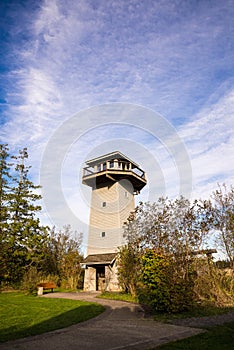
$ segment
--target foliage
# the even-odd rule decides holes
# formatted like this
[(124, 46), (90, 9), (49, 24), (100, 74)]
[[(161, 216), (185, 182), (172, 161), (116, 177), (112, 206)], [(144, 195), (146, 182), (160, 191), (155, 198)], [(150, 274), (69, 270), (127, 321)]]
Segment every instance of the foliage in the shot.
[(127, 293), (131, 293), (131, 295), (136, 296), (137, 292), (137, 286), (139, 278), (140, 268), (140, 257), (138, 252), (135, 246), (129, 243), (127, 246), (122, 246), (124, 247), (119, 248), (118, 269), (118, 276), (119, 284), (123, 291)]
[(141, 279), (142, 285), (139, 289), (139, 301), (144, 304), (148, 304), (152, 306), (155, 311), (169, 311), (170, 307), (170, 277), (169, 279), (170, 271), (170, 267), (171, 263), (169, 257), (168, 259), (161, 254), (157, 254), (154, 250), (149, 250), (142, 256), (142, 260)]
[(213, 303), (218, 306), (229, 305), (233, 305), (234, 293), (234, 271), (231, 269), (224, 269), (218, 268), (212, 259), (205, 258), (207, 259), (200, 259), (196, 261), (196, 269), (197, 273), (194, 279), (194, 294), (196, 295), (196, 299), (204, 302), (209, 302)]
[(37, 269), (35, 266), (31, 266), (25, 273), (22, 279), (22, 289), (28, 293), (28, 294), (32, 294), (37, 290), (37, 286), (40, 280), (40, 274), (39, 274)]
[(125, 231), (126, 245), (119, 250), (119, 280), (123, 290), (127, 290), (134, 295), (137, 294), (141, 300), (153, 306), (154, 310), (166, 310), (170, 312), (176, 312), (187, 308), (193, 303), (200, 299), (214, 302), (218, 305), (233, 304), (233, 285), (229, 276), (222, 276), (208, 254), (206, 258), (206, 246), (210, 235), (214, 233), (214, 229), (219, 229), (220, 239), (229, 254), (229, 261), (231, 261), (233, 252), (233, 188), (228, 192), (225, 187), (225, 193), (219, 189), (215, 194), (212, 200), (196, 200), (192, 202), (182, 197), (174, 200), (160, 197), (156, 203), (140, 203), (135, 212), (130, 215), (124, 227)]
[(219, 261), (215, 261), (216, 268), (217, 267), (221, 269), (227, 268), (231, 268), (231, 264), (229, 260), (217, 260)]
[(125, 233), (127, 241), (139, 251), (145, 251), (145, 249), (154, 249), (168, 255), (172, 255), (175, 261), (175, 265), (183, 275), (189, 274), (189, 268), (190, 262), (193, 257), (192, 253), (202, 248), (204, 244), (207, 234), (210, 228), (210, 216), (207, 212), (208, 203), (206, 201), (202, 202), (195, 201), (191, 203), (186, 199), (182, 197), (173, 201), (161, 197), (156, 203), (140, 203), (136, 210), (135, 215), (131, 215), (125, 225)]
[(4, 232), (5, 233), (8, 216), (7, 203), (8, 205), (9, 195), (9, 190), (10, 188), (9, 183), (11, 179), (10, 170), (10, 166), (12, 165), (8, 162), (9, 156), (9, 150), (6, 144), (0, 144), (0, 234), (2, 239), (4, 236)]
[(81, 259), (81, 255), (79, 251), (82, 237), (74, 234), (69, 226), (64, 227), (62, 231), (56, 232), (55, 227), (50, 231), (48, 227), (42, 226), (37, 216), (41, 209), (40, 205), (38, 204), (41, 199), (39, 192), (40, 186), (35, 185), (30, 179), (30, 166), (27, 165), (28, 159), (28, 153), (26, 148), (21, 149), (17, 156), (11, 156), (8, 149), (7, 145), (2, 144), (0, 147), (0, 260), (0, 285), (7, 287), (11, 286), (20, 287), (20, 285), (29, 292), (33, 292), (36, 288), (38, 282), (51, 280), (67, 288), (74, 289), (82, 283), (82, 274), (80, 266)]
[(125, 225), (125, 232), (127, 243), (120, 251), (120, 260), (119, 279), (123, 287), (132, 293), (132, 290), (137, 291), (141, 300), (148, 302), (156, 310), (178, 311), (189, 306), (192, 299), (193, 278), (192, 262), (197, 258), (193, 253), (201, 248), (210, 226), (210, 215), (207, 215), (207, 202), (201, 202), (195, 201), (192, 203), (182, 197), (173, 201), (161, 197), (156, 203), (140, 203), (136, 210), (134, 215), (131, 215)]
[(232, 187), (228, 190), (226, 186), (224, 185), (219, 185), (218, 189), (213, 193), (212, 198), (212, 210), (214, 229), (218, 230), (218, 243), (220, 247), (222, 247), (224, 252), (228, 258), (232, 267), (234, 268), (234, 187)]
[(141, 274), (142, 288), (139, 289), (139, 298), (141, 302), (145, 302), (153, 307), (153, 310), (167, 312), (179, 312), (188, 309), (191, 304), (193, 293), (193, 284), (191, 278), (184, 278), (175, 271), (175, 262), (172, 256), (168, 256), (158, 253), (154, 250), (149, 250), (142, 256), (142, 265)]
[(9, 340), (25, 337), (32, 335), (41, 334), (52, 330), (64, 328), (69, 326), (92, 318), (104, 311), (104, 307), (97, 304), (75, 300), (61, 299), (52, 299), (40, 298), (32, 296), (27, 296), (20, 293), (0, 293), (0, 338), (2, 342)]
[(188, 200), (182, 197), (173, 201), (166, 198), (159, 198), (157, 202), (153, 203), (140, 203), (135, 212), (135, 215), (131, 215), (125, 224), (125, 234), (127, 241), (136, 245), (141, 249), (147, 248), (151, 248), (175, 255), (182, 255), (181, 252), (186, 258), (190, 253), (190, 252), (201, 248), (205, 236), (209, 229), (210, 217), (208, 214), (206, 209), (208, 205), (207, 201), (202, 202), (196, 201), (192, 203)]
[[(25, 272), (32, 266), (37, 266), (43, 258), (43, 252), (42, 248), (46, 241), (48, 232), (46, 227), (41, 226), (39, 220), (36, 216), (37, 212), (42, 209), (36, 202), (40, 200), (41, 196), (35, 193), (39, 187), (34, 185), (29, 179), (28, 175), (30, 167), (25, 165), (28, 155), (26, 148), (19, 152), (19, 155), (10, 157), (7, 146), (1, 144), (1, 157), (0, 161), (1, 167), (0, 173), (1, 195), (1, 217), (0, 229), (1, 235), (1, 244), (0, 263), (2, 268), (1, 279), (1, 283), (8, 284), (15, 284), (20, 282)], [(7, 162), (9, 157), (13, 163)]]
[(2, 282), (7, 274), (8, 266), (7, 262), (8, 260), (8, 256), (9, 244), (6, 238), (8, 233), (8, 223), (9, 213), (8, 209), (9, 195), (10, 186), (9, 183), (11, 179), (10, 170), (10, 163), (8, 162), (9, 158), (9, 150), (6, 144), (0, 144), (0, 286)]
[(82, 236), (72, 232), (71, 227), (68, 225), (63, 228), (64, 229), (57, 232), (55, 228), (52, 229), (48, 238), (48, 242), (45, 249), (45, 259), (42, 265), (41, 264), (41, 269), (45, 275), (54, 274), (58, 276), (57, 284), (61, 285), (61, 287), (69, 289), (73, 289), (80, 288), (82, 283), (82, 274), (83, 272), (80, 264), (83, 258), (80, 252)]

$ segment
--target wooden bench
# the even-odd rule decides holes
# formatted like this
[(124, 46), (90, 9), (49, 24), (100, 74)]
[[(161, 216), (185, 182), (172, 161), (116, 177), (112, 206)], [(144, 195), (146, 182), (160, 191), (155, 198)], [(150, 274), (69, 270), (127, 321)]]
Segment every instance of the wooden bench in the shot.
[(36, 286), (38, 286), (38, 295), (43, 295), (43, 290), (50, 289), (51, 289), (51, 292), (53, 292), (53, 288), (54, 289), (58, 287), (54, 284), (56, 283), (50, 282), (42, 282), (44, 283), (40, 283)]

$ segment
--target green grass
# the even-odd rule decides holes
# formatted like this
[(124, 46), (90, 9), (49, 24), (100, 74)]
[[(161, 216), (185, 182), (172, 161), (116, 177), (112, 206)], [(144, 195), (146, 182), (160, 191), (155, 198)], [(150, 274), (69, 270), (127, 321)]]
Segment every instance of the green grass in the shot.
[(125, 301), (128, 302), (137, 303), (137, 298), (135, 298), (130, 294), (122, 292), (104, 292), (100, 295), (96, 297), (99, 298), (115, 300)]
[(224, 314), (234, 310), (234, 307), (218, 307), (214, 305), (211, 305), (206, 304), (202, 305), (194, 305), (190, 310), (179, 313), (172, 314), (164, 313), (157, 313), (153, 316), (156, 321), (163, 322), (169, 322), (175, 319), (181, 319), (195, 317), (213, 316), (216, 315)]
[(0, 293), (0, 342), (44, 333), (50, 331), (67, 327), (92, 318), (104, 311), (104, 307), (100, 305), (92, 303), (75, 300), (61, 299), (53, 299), (41, 298), (33, 296), (27, 296), (21, 293), (14, 293)]
[(234, 322), (230, 322), (221, 326), (217, 326), (207, 329), (209, 330), (205, 333), (195, 336), (182, 340), (171, 343), (155, 348), (155, 349), (166, 350), (196, 350), (200, 349), (205, 350), (232, 350), (234, 345)]

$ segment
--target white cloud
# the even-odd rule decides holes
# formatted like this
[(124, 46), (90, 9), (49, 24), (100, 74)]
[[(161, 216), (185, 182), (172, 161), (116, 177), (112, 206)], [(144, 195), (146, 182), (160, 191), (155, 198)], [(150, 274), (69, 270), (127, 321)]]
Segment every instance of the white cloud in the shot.
[[(232, 83), (229, 76), (233, 66), (233, 52), (231, 48), (233, 19), (232, 13), (233, 9), (227, 2), (216, 2), (211, 6), (204, 2), (194, 5), (185, 2), (157, 1), (148, 2), (134, 1), (81, 1), (45, 0), (31, 18), (28, 14), (26, 23), (21, 22), (18, 31), (28, 33), (28, 40), (12, 45), (13, 68), (8, 75), (9, 90), (7, 98), (9, 107), (7, 123), (1, 127), (1, 138), (17, 149), (28, 145), (34, 178), (38, 179), (42, 155), (47, 143), (58, 127), (76, 113), (91, 106), (111, 102), (129, 102), (151, 107), (155, 111), (159, 112), (176, 125), (181, 139), (185, 141), (191, 160), (194, 178), (194, 196), (198, 195), (207, 196), (214, 188), (217, 181), (230, 183), (233, 179), (233, 94), (228, 92)], [(109, 147), (116, 145), (124, 153), (139, 163), (149, 175), (150, 189), (156, 197), (160, 194), (177, 195), (179, 186), (179, 175), (173, 158), (163, 144), (141, 131), (131, 128), (115, 127), (97, 128), (87, 134), (73, 145), (64, 164), (63, 182), (66, 198), (74, 212), (79, 193), (72, 193), (77, 174), (68, 174), (74, 163), (80, 169), (87, 156), (108, 151)], [(142, 193), (142, 198), (147, 199), (149, 195), (146, 188)], [(63, 136), (69, 140), (69, 132)], [(57, 214), (62, 214), (63, 210), (59, 208)], [(12, 33), (17, 35), (17, 27)], [(61, 150), (58, 144), (57, 152)]]
[[(76, 211), (74, 196), (78, 198), (78, 189), (81, 179), (81, 174), (78, 181), (78, 178), (85, 160), (118, 149), (125, 154), (139, 163), (142, 168), (146, 171), (148, 178), (148, 187), (144, 190), (139, 198), (141, 200), (156, 200), (157, 196), (163, 195), (176, 196), (179, 192), (179, 183), (180, 179), (176, 165), (172, 155), (169, 154), (166, 144), (161, 144), (159, 139), (147, 133), (147, 131), (138, 129), (131, 125), (127, 126), (110, 124), (106, 126), (101, 126), (89, 131), (85, 134), (74, 144), (73, 144), (65, 161), (63, 171), (64, 193), (74, 212)], [(232, 125), (233, 113), (233, 92), (222, 98), (214, 105), (207, 107), (194, 117), (194, 121), (189, 122), (181, 127), (178, 131), (182, 142), (185, 142), (193, 170), (193, 197), (197, 198), (200, 197), (207, 198), (217, 186), (217, 182), (225, 182), (229, 185), (233, 180), (233, 168), (234, 164), (233, 160), (233, 129)], [(170, 143), (170, 147), (177, 147), (173, 140), (167, 140), (166, 143)], [(70, 169), (74, 166), (72, 165), (76, 163), (76, 169), (71, 173)], [(80, 190), (80, 199), (84, 190), (81, 184)], [(87, 205), (88, 201), (87, 192), (84, 196)], [(150, 131), (150, 125), (147, 125), (147, 119), (145, 125)], [(73, 193), (76, 187), (76, 194)]]
[[(97, 5), (83, 1), (78, 3), (68, 2), (65, 6), (63, 1), (46, 1), (40, 10), (34, 22), (32, 41), (37, 47), (34, 65), (48, 74), (52, 75), (62, 93), (65, 108), (68, 114), (77, 112), (77, 106), (84, 108), (92, 104), (116, 101), (126, 101), (150, 106), (164, 114), (178, 116), (178, 109), (183, 105), (181, 114), (190, 113), (194, 110), (194, 96), (197, 103), (201, 104), (205, 91), (211, 88), (203, 83), (211, 69), (215, 69), (220, 66), (220, 57), (212, 56), (214, 41), (218, 41), (223, 34), (223, 28), (218, 21), (207, 19), (205, 12), (198, 8), (188, 16), (184, 16), (177, 4), (161, 3), (153, 3), (142, 8), (142, 4), (118, 2), (107, 3), (102, 1)], [(217, 15), (217, 7), (209, 9), (210, 17)], [(174, 19), (169, 27), (164, 17)], [(226, 64), (231, 59), (226, 56)]]
[(191, 158), (191, 162), (193, 170), (194, 194), (197, 194), (203, 197), (208, 197), (211, 192), (217, 187), (217, 182), (225, 182), (228, 186), (234, 181), (234, 155), (233, 151), (234, 147), (234, 129), (233, 125), (234, 115), (234, 90), (223, 97), (216, 103), (211, 106), (207, 107), (200, 111), (197, 115), (193, 116), (193, 121), (184, 125), (179, 129), (179, 133), (185, 142)]

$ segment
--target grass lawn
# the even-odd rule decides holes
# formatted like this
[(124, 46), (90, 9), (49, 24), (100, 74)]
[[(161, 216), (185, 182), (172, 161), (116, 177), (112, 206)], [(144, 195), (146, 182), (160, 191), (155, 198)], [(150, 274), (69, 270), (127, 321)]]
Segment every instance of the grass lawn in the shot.
[(108, 299), (124, 301), (128, 302), (137, 303), (137, 298), (135, 298), (130, 294), (122, 292), (104, 292), (99, 296), (96, 297), (99, 298)]
[(155, 348), (155, 349), (166, 350), (196, 350), (200, 349), (205, 350), (232, 350), (234, 347), (234, 322), (230, 322), (221, 326), (217, 326), (207, 329), (209, 330), (205, 333), (195, 336), (182, 340), (171, 343)]
[(234, 310), (234, 308), (232, 307), (218, 307), (214, 305), (194, 305), (191, 309), (183, 312), (173, 314), (163, 313), (156, 313), (153, 318), (157, 321), (162, 322), (166, 322), (166, 323), (171, 321), (174, 319), (181, 319), (195, 317), (213, 316), (218, 315), (224, 314)]
[(0, 342), (3, 342), (32, 335), (41, 334), (49, 331), (66, 327), (92, 318), (104, 311), (104, 307), (100, 305), (92, 303), (75, 300), (61, 299), (51, 299), (41, 298), (34, 296), (27, 296), (21, 293), (9, 292), (11, 293), (0, 293)]

